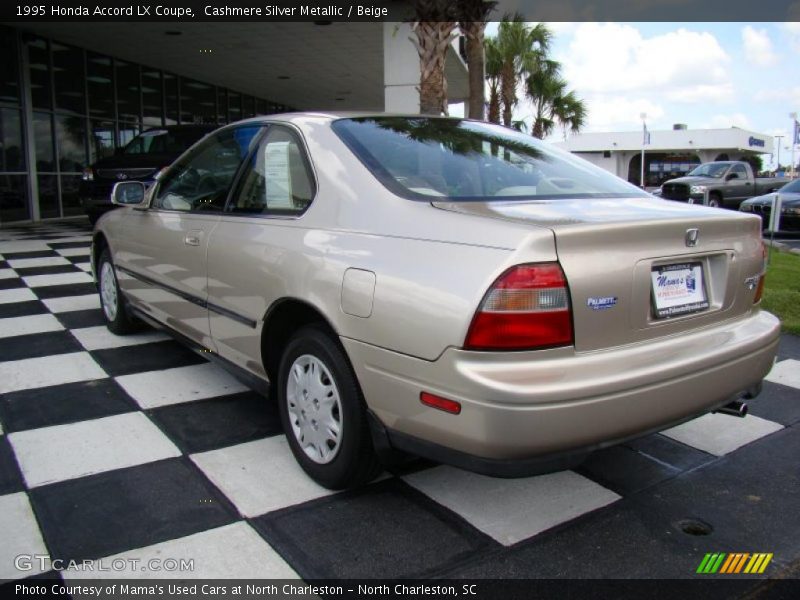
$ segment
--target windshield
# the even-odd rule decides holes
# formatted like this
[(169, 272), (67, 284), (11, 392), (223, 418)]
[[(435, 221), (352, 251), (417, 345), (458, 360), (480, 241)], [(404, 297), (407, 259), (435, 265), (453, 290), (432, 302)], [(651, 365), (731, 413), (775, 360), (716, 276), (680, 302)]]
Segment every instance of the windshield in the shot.
[(506, 200), (538, 198), (542, 199), (607, 197), (641, 197), (646, 195), (638, 188), (604, 170), (528, 135), (495, 125), (458, 119), (419, 117), (367, 117), (336, 120), (332, 128), (366, 166), (385, 186), (398, 195), (417, 200)]
[(179, 154), (186, 150), (195, 142), (205, 135), (206, 131), (199, 128), (188, 128), (186, 129), (155, 129), (144, 132), (136, 137), (124, 148), (123, 153), (128, 155)]
[(779, 191), (782, 193), (800, 193), (800, 179), (796, 179), (782, 187)]
[(730, 163), (707, 163), (699, 166), (687, 174), (690, 176), (699, 176), (715, 178), (721, 178), (730, 166)]

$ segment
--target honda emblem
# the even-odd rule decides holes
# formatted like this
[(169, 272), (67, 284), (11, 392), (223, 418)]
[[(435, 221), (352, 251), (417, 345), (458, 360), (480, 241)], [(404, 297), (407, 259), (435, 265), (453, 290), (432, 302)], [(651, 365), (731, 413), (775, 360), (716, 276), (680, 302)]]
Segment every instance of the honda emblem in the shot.
[(686, 231), (685, 238), (685, 245), (688, 247), (696, 247), (699, 240), (699, 229), (695, 228), (691, 228)]

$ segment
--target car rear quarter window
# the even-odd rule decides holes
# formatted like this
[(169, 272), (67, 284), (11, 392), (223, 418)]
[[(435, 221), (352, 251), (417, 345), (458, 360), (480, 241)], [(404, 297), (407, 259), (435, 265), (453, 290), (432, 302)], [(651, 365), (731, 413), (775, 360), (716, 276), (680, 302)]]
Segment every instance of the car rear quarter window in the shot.
[(361, 161), (385, 186), (398, 195), (417, 200), (497, 200), (617, 197), (640, 197), (644, 195), (641, 190), (604, 170), (528, 135), (496, 125), (459, 119), (427, 117), (389, 117), (380, 116), (336, 120), (331, 127)]

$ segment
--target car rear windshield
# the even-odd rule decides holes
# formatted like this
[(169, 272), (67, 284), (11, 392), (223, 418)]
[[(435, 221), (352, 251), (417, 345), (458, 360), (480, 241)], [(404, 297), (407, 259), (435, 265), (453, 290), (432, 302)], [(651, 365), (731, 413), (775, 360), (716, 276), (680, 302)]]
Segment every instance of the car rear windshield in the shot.
[(201, 128), (188, 128), (186, 129), (155, 129), (146, 131), (135, 137), (124, 149), (124, 154), (129, 155), (181, 154), (209, 131)]
[(492, 124), (450, 118), (381, 116), (341, 119), (333, 123), (332, 128), (371, 172), (389, 189), (400, 196), (417, 200), (482, 200), (554, 199), (642, 197), (644, 193), (638, 188), (602, 169), (526, 134)]

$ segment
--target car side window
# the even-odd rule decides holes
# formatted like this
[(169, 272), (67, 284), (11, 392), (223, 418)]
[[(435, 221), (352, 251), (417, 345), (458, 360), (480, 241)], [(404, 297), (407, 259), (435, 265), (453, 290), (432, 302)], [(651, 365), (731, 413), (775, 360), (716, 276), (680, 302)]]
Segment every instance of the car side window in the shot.
[(254, 153), (241, 178), (239, 187), (228, 210), (236, 214), (295, 215), (303, 213), (312, 201), (315, 191), (315, 186), (308, 159), (297, 134), (289, 128), (273, 124), (259, 145), (258, 150)]
[(739, 179), (746, 179), (747, 177), (747, 172), (744, 166), (740, 165), (736, 165), (735, 164), (731, 170), (731, 173), (736, 173), (737, 174)]
[(152, 206), (157, 209), (180, 211), (223, 211), (228, 191), (242, 161), (247, 155), (253, 140), (262, 127), (255, 125), (242, 127), (229, 128), (209, 136), (190, 152), (173, 165), (159, 183)]

